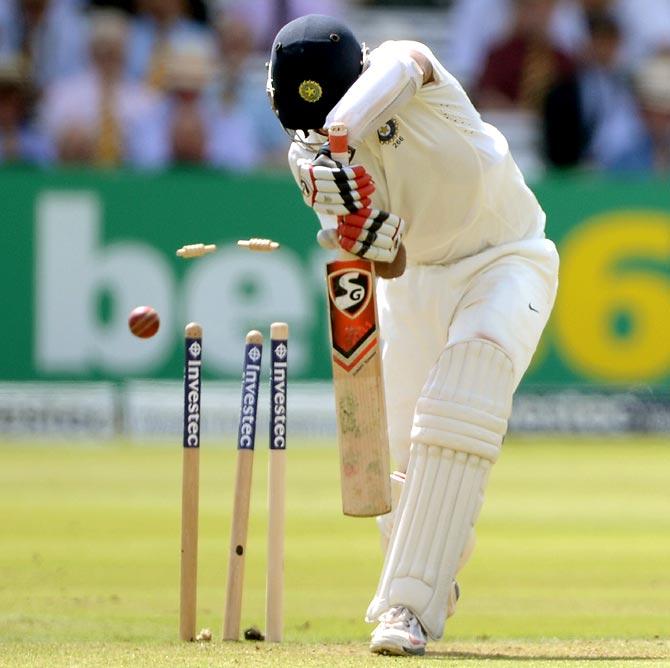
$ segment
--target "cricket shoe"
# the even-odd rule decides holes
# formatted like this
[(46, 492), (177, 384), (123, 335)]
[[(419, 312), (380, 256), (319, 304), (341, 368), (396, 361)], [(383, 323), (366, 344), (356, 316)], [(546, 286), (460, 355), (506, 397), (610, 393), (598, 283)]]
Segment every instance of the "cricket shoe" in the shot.
[(389, 655), (424, 655), (427, 641), (426, 634), (418, 620), (411, 610), (403, 606), (395, 606), (379, 617), (379, 624), (371, 634), (370, 650), (374, 653)]

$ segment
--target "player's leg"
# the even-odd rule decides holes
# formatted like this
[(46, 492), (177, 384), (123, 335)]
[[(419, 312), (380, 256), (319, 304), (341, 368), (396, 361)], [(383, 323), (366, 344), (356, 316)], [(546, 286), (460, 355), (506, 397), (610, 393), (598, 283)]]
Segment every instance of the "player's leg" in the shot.
[[(511, 408), (513, 381), (512, 362), (503, 350), (488, 341), (473, 340), (446, 347), (428, 378), (416, 408), (406, 483), (398, 508), (398, 514), (377, 592), (367, 612), (367, 619), (372, 622), (388, 611), (406, 607), (412, 612), (430, 638), (441, 638), (446, 618), (450, 588), (480, 509), (490, 467), (497, 459)], [(383, 620), (376, 638), (374, 634), (371, 646), (374, 651), (392, 651), (396, 640), (401, 637), (393, 628), (394, 622)], [(409, 654), (418, 642), (410, 637), (403, 649)]]
[[(392, 511), (384, 515), (380, 515), (375, 519), (380, 533), (380, 544), (383, 554), (386, 555), (390, 541), (397, 513), (398, 504), (403, 490), (406, 478), (405, 473), (398, 471), (391, 472), (391, 483)], [(447, 608), (447, 618), (455, 614), (458, 601), (460, 597), (460, 587), (456, 579), (453, 579), (450, 591)], [(455, 577), (469, 558), (474, 548), (476, 541), (476, 534), (473, 527), (462, 555), (456, 570)]]
[(502, 347), (512, 358), (514, 365), (515, 389), (529, 366), (554, 304), (557, 284), (558, 258), (553, 244), (546, 240), (534, 240), (519, 245), (525, 254), (505, 255), (488, 264), (478, 272), (463, 294), (455, 311), (448, 335), (448, 345), (477, 338), (488, 339)]
[(390, 448), (395, 467), (404, 474), (409, 456), (410, 434), (416, 402), (430, 370), (446, 344), (449, 325), (460, 296), (442, 286), (449, 284), (449, 269), (442, 267), (408, 266), (403, 277), (391, 281), (383, 280), (378, 282), (377, 293), (377, 304), (380, 326)]
[(392, 533), (397, 508), (405, 481), (405, 473), (397, 470), (391, 473), (391, 491), (392, 511), (383, 515), (377, 516), (376, 521), (380, 534), (380, 544), (383, 554), (386, 554)]
[[(513, 364), (516, 387), (530, 364), (554, 303), (557, 284), (558, 257), (553, 243), (545, 240), (535, 240), (520, 244), (524, 254), (500, 257), (478, 273), (463, 295), (455, 312), (448, 339), (449, 344), (481, 338), (497, 343), (510, 354)], [(457, 568), (458, 574), (473, 552), (475, 544), (474, 526)], [(451, 597), (447, 616), (453, 615), (453, 597)]]
[[(400, 634), (400, 628), (416, 628), (406, 618), (406, 609), (431, 639), (441, 638), (446, 617), (451, 583), (459, 566), (465, 560), (472, 531), (480, 510), (490, 468), (497, 459), (511, 409), (512, 394), (531, 358), (553, 302), (556, 268), (549, 257), (537, 266), (531, 261), (488, 261), (472, 275), (455, 314), (447, 345), (426, 382), (416, 406), (406, 484), (397, 510), (398, 514), (377, 592), (368, 610), (368, 621), (382, 619), (371, 644), (373, 651), (392, 650), (394, 646), (404, 653), (417, 653), (416, 639)], [(513, 307), (514, 302), (529, 296), (533, 311), (524, 301), (525, 310), (540, 317), (529, 324), (526, 312)], [(502, 319), (501, 327), (492, 329), (491, 324)]]
[(377, 518), (382, 550), (385, 554), (392, 531), (398, 503), (404, 483), (410, 447), (410, 435), (415, 407), (428, 373), (446, 344), (449, 324), (460, 297), (454, 290), (444, 290), (442, 286), (450, 284), (450, 269), (443, 267), (409, 266), (401, 278), (391, 281), (379, 281), (377, 288), (377, 303), (382, 341), (382, 353), (390, 449), (395, 470), (391, 477), (392, 511)]
[[(450, 276), (454, 272), (447, 267), (409, 266), (400, 280), (379, 282), (377, 292), (381, 334), (390, 448), (396, 469), (391, 476), (392, 511), (377, 518), (382, 552), (386, 552), (396, 517), (398, 504), (404, 484), (410, 448), (410, 435), (415, 406), (426, 378), (435, 361), (446, 344), (449, 322), (458, 302), (459, 295), (456, 290), (445, 290), (443, 286), (455, 283)], [(449, 600), (449, 615), (454, 614), (459, 593), (458, 584), (453, 580)]]

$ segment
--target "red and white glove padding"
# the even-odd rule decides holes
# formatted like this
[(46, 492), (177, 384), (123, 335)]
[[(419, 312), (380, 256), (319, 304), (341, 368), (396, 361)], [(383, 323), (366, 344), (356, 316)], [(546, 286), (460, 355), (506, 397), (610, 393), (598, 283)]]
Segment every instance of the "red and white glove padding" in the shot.
[(405, 222), (398, 216), (381, 210), (365, 208), (355, 213), (338, 217), (337, 235), (340, 246), (348, 252), (372, 261), (387, 262), (392, 262), (395, 258), (401, 243), (405, 228)]
[(319, 155), (315, 160), (299, 159), (297, 163), (300, 185), (305, 203), (319, 213), (327, 215), (344, 216), (370, 206), (370, 197), (375, 190), (375, 186), (371, 176), (362, 165), (344, 167), (325, 155)]

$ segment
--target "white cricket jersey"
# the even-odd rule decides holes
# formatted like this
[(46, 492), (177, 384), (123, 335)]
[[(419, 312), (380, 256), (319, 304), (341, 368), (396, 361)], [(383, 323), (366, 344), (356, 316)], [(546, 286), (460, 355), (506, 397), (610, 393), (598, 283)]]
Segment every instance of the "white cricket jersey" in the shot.
[[(459, 83), (439, 62), (426, 46), (411, 41), (411, 48), (423, 52), (432, 62), (435, 81), (421, 87), (413, 98), (383, 126), (368, 135), (357, 149), (352, 163), (364, 165), (376, 183), (376, 192), (372, 195), (373, 207), (400, 215), (407, 223), (404, 240), (409, 264), (446, 264), (489, 248), (518, 240), (544, 237), (545, 214), (525, 182), (510, 153), (507, 141), (497, 129), (483, 121)], [(295, 176), (295, 159), (305, 154), (295, 144), (288, 157)], [(405, 42), (397, 45), (405, 50), (409, 44)], [(386, 42), (382, 48), (393, 46)], [(374, 59), (376, 49), (369, 56)]]

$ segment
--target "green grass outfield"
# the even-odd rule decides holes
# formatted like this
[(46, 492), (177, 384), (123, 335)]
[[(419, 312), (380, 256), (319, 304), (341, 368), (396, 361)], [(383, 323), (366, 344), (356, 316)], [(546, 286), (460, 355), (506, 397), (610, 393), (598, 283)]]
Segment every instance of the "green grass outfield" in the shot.
[[(334, 444), (294, 442), (288, 454), (285, 613), (285, 644), (220, 642), (233, 488), (234, 454), (231, 443), (204, 444), (201, 453), (200, 544), (198, 628), (211, 627), (215, 639), (209, 644), (180, 644), (177, 639), (181, 455), (179, 445), (84, 444), (0, 442), (0, 666), (377, 666), (424, 661), (452, 666), (670, 666), (670, 440), (661, 438), (615, 439), (515, 439), (509, 439), (493, 472), (479, 526), (479, 546), (460, 578), (463, 592), (458, 614), (449, 622), (444, 640), (431, 646), (427, 658), (406, 660), (370, 656), (365, 647), (370, 628), (361, 619), (375, 586), (381, 559), (374, 520), (344, 518), (339, 511), (339, 472)], [(259, 446), (255, 464), (255, 483), (246, 569), (243, 626), (263, 625), (266, 510), (266, 449)]]

